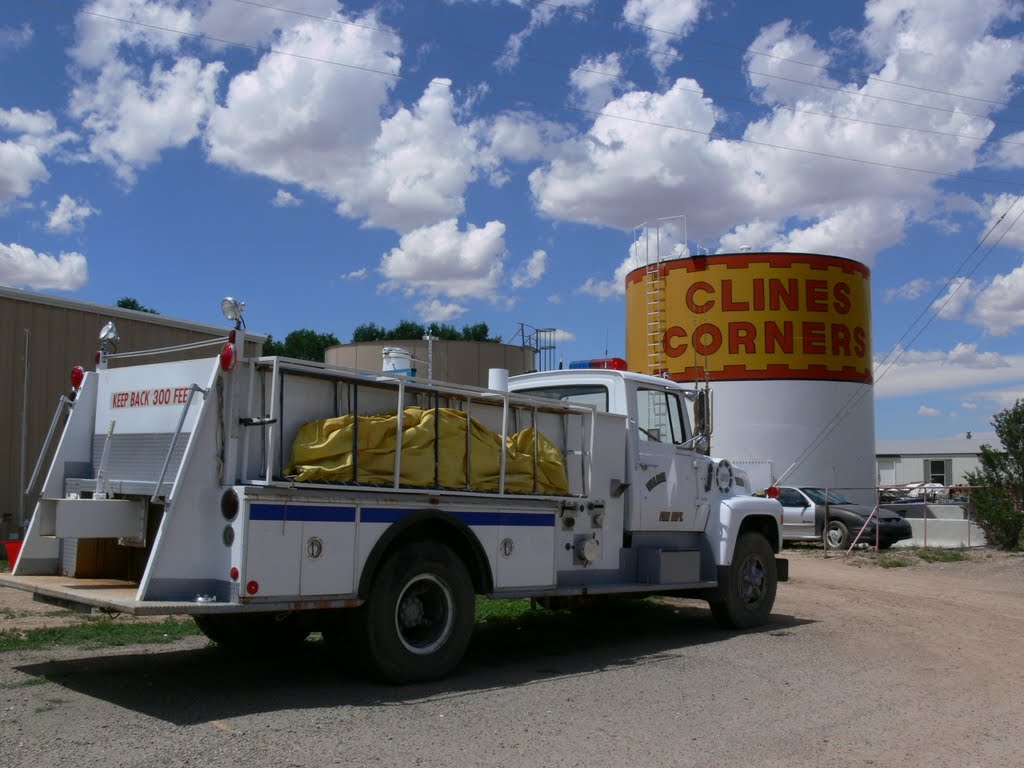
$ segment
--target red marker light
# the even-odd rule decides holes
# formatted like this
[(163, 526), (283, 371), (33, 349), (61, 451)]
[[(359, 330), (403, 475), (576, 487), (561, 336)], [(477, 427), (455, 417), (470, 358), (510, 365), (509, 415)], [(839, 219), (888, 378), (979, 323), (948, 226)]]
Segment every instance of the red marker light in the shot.
[(229, 343), (234, 344), (235, 344), (236, 340), (236, 332), (235, 330), (231, 330), (228, 335), (228, 339)]
[(768, 498), (776, 499), (779, 495), (779, 488), (773, 485), (766, 490), (766, 494)]
[(607, 369), (623, 371), (629, 370), (627, 363), (624, 359), (616, 357), (611, 357), (607, 358), (598, 358), (586, 360), (572, 361), (569, 366), (570, 369)]
[(246, 590), (249, 595), (254, 595), (258, 592), (259, 588), (258, 582), (254, 580), (248, 582), (246, 586)]
[(222, 349), (219, 357), (222, 370), (226, 371), (230, 371), (235, 367), (236, 357), (234, 344), (228, 343)]
[(82, 385), (85, 373), (83, 367), (75, 365), (71, 370), (70, 378), (73, 389), (78, 390)]
[(229, 576), (232, 581), (237, 581), (239, 577), (240, 573), (238, 567), (232, 566), (229, 571)]

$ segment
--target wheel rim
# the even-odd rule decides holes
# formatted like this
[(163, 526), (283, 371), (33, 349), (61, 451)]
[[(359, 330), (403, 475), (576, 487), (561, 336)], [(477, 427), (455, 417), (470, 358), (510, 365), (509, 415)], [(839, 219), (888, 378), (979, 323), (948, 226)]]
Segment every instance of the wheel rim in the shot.
[(761, 601), (765, 593), (765, 585), (767, 573), (764, 563), (758, 555), (751, 554), (743, 561), (740, 573), (740, 594), (744, 603), (749, 606), (755, 605)]
[(826, 536), (829, 547), (834, 549), (841, 547), (844, 541), (844, 537), (843, 532), (834, 525), (830, 525), (827, 530)]
[(433, 654), (445, 644), (451, 634), (454, 623), (454, 599), (449, 586), (432, 574), (420, 574), (407, 583), (397, 601), (395, 613), (395, 627), (400, 641), (409, 652), (419, 655)]

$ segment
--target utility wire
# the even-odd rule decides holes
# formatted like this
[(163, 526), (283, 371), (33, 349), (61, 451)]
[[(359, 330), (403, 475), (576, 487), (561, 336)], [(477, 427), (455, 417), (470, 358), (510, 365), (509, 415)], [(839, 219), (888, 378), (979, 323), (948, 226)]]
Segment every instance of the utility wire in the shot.
[[(835, 92), (859, 99), (869, 99), (929, 110), (934, 112), (951, 113), (995, 122), (1019, 125), (1024, 124), (1024, 120), (1001, 118), (997, 121), (987, 115), (970, 112), (961, 109), (937, 106), (857, 91), (852, 91), (840, 86), (832, 86), (753, 70), (747, 67), (740, 67), (739, 71), (753, 75)], [(688, 55), (687, 61), (704, 63), (720, 69), (726, 69), (731, 72), (735, 71), (732, 65), (721, 62)], [(631, 53), (652, 54), (676, 59), (678, 55), (676, 51), (651, 51), (647, 49), (627, 48), (624, 52)], [(567, 37), (583, 37), (617, 43), (619, 42), (593, 35), (580, 35), (564, 30), (559, 33)], [(497, 12), (476, 4), (471, 6), (473, 13), (495, 15)], [(566, 11), (587, 18), (586, 11), (565, 7)], [(626, 23), (609, 17), (593, 16), (619, 24)], [(926, 90), (913, 85), (899, 84), (910, 89)], [(968, 99), (973, 97), (959, 96)], [(684, 37), (676, 33), (676, 37)], [(792, 62), (799, 64), (803, 62)]]
[[(315, 20), (358, 28), (390, 35), (401, 41), (416, 40), (423, 42), (441, 42), (449, 46), (494, 55), (500, 53), (492, 49), (449, 39), (401, 34), (389, 28), (346, 19), (326, 17), (302, 11), (289, 9), (253, 0), (232, 0), (240, 4)], [(976, 141), (1024, 146), (1024, 141), (1005, 138), (995, 138), (889, 123), (789, 106), (784, 104), (776, 104), (773, 108), (798, 114), (803, 114), (880, 127), (904, 130)], [(702, 96), (712, 96), (716, 99), (757, 105), (751, 97), (730, 95), (707, 89), (683, 87), (676, 83), (674, 89)], [(592, 74), (633, 84), (634, 78), (578, 65), (570, 67), (570, 71)], [(520, 60), (554, 68), (562, 65), (559, 61), (521, 54)], [(927, 107), (951, 114), (967, 114), (951, 108)], [(640, 86), (650, 88), (656, 87), (648, 81), (640, 80)], [(912, 106), (927, 106), (908, 102), (902, 102)], [(974, 116), (995, 122), (990, 117)], [(784, 79), (773, 75), (763, 76)], [(798, 84), (804, 81), (792, 80)]]
[[(620, 24), (646, 32), (654, 32), (689, 42), (701, 43), (784, 62), (817, 69), (826, 73), (830, 71), (830, 67), (789, 58), (761, 51), (734, 43), (714, 39), (703, 35), (691, 37), (677, 32), (628, 21), (621, 18), (593, 14), (586, 10), (558, 4), (549, 0), (537, 0), (533, 6), (546, 6), (567, 11), (582, 18), (591, 18), (600, 19), (613, 24)], [(987, 99), (883, 78), (871, 75), (865, 75), (866, 80), (877, 82), (934, 94), (975, 101), (1000, 106), (1008, 107), (1012, 104), (1006, 101)], [(675, 51), (653, 51), (666, 56), (677, 56)], [(934, 56), (935, 54), (924, 51), (919, 51)]]
[[(959, 265), (954, 276), (947, 279), (934, 298), (918, 315), (900, 338), (873, 368), (873, 388), (897, 363), (948, 304), (956, 294), (1024, 215), (1024, 207), (978, 260), (964, 275), (960, 274), (1010, 212), (1024, 199), (1023, 195), (1017, 198), (989, 228), (981, 239)], [(774, 483), (778, 485), (825, 441), (846, 417), (852, 414), (854, 408), (868, 393), (869, 389), (865, 387), (859, 389), (847, 399), (832, 419), (797, 457), (790, 466)], [(903, 343), (926, 314), (928, 318), (904, 346)], [(948, 290), (957, 279), (961, 281), (952, 291)], [(942, 303), (937, 303), (944, 293), (948, 293)], [(895, 354), (887, 365), (885, 361)]]
[[(595, 117), (603, 117), (643, 125), (699, 135), (709, 138), (748, 144), (761, 147), (803, 154), (810, 156), (851, 162), (869, 166), (917, 173), (936, 177), (953, 179), (959, 182), (970, 181), (1018, 187), (1019, 183), (1002, 179), (966, 175), (958, 173), (919, 168), (783, 145), (742, 137), (730, 137), (721, 133), (609, 113), (604, 111), (548, 102), (533, 97), (506, 95), (494, 90), (492, 92), (513, 103), (527, 103), (554, 110), (575, 112)], [(204, 33), (186, 31), (82, 9), (81, 14), (201, 40), (206, 40), (256, 51), (262, 53), (270, 53), (379, 75), (407, 82), (420, 82), (452, 88), (451, 82), (443, 78), (415, 78), (379, 69), (311, 56), (264, 46), (234, 41)]]

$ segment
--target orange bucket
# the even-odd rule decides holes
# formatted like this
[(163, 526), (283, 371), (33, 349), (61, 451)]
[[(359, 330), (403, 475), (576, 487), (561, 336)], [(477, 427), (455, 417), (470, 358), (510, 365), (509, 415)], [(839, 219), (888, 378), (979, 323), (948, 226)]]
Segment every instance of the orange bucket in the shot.
[(8, 561), (11, 569), (13, 571), (20, 553), (22, 545), (22, 540), (9, 540), (4, 542)]

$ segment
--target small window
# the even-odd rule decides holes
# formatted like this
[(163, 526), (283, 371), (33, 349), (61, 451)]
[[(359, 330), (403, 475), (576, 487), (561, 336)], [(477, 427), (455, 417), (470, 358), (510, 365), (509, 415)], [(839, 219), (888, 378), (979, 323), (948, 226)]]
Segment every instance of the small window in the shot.
[(569, 385), (528, 389), (516, 390), (517, 393), (525, 393), (533, 396), (544, 397), (570, 402), (593, 406), (600, 412), (608, 412), (608, 387), (596, 385)]
[(925, 459), (925, 478), (926, 482), (939, 484), (945, 486), (950, 484), (949, 478), (951, 466), (951, 459)]
[(657, 442), (680, 445), (688, 439), (685, 433), (681, 399), (677, 394), (663, 390), (639, 388), (636, 393), (637, 419), (640, 441)]
[(784, 488), (780, 488), (778, 499), (781, 505), (788, 507), (802, 507), (806, 505), (805, 499), (799, 492), (794, 489)]

